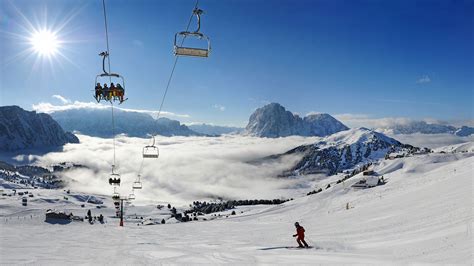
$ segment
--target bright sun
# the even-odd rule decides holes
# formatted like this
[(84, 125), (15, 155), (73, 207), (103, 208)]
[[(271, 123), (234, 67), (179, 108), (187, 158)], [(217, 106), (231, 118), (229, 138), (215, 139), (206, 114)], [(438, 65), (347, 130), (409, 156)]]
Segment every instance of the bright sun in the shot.
[(29, 39), (32, 46), (35, 52), (42, 56), (53, 56), (57, 52), (59, 47), (59, 43), (60, 43), (55, 33), (51, 31), (47, 30), (42, 30), (36, 32), (32, 34), (31, 38)]

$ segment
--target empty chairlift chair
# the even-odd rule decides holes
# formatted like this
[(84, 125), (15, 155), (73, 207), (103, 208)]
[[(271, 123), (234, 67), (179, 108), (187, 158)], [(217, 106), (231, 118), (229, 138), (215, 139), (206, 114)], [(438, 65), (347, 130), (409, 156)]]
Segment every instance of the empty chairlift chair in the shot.
[[(197, 21), (197, 28), (194, 32), (186, 31), (179, 32), (175, 34), (174, 45), (174, 54), (177, 56), (185, 56), (204, 57), (208, 57), (211, 50), (211, 46), (209, 37), (200, 32), (200, 19), (201, 21), (200, 15), (204, 12), (200, 9), (197, 8), (193, 10), (193, 14), (196, 15)], [(184, 39), (188, 37), (192, 37), (192, 38), (206, 41), (206, 45), (202, 47), (187, 47), (183, 46)], [(181, 40), (181, 44), (178, 44), (179, 40)]]
[(153, 141), (151, 145), (148, 145), (143, 148), (143, 158), (158, 158), (159, 156), (159, 151), (158, 147), (155, 146), (155, 139), (153, 136)]
[[(175, 34), (174, 49), (174, 54), (177, 56), (185, 56), (204, 57), (208, 57), (211, 51), (210, 40), (207, 36), (201, 33), (195, 32), (180, 32)], [(187, 37), (192, 37), (200, 39), (203, 39), (207, 41), (207, 47), (200, 48), (194, 47), (187, 47), (176, 44), (179, 38), (178, 37), (186, 38)]]
[(139, 174), (137, 180), (133, 183), (132, 188), (135, 189), (142, 189), (142, 184), (140, 180), (140, 176)]
[(131, 200), (135, 200), (136, 197), (135, 196), (133, 189), (132, 190), (132, 191), (129, 195), (128, 199)]

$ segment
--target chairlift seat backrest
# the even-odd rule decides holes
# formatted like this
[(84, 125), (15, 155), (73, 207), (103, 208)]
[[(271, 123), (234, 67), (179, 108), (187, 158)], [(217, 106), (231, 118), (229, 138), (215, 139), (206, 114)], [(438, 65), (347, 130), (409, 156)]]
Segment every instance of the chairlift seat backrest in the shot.
[(181, 47), (175, 47), (175, 52), (174, 50), (175, 55), (180, 56), (187, 56), (204, 57), (208, 57), (209, 55), (209, 51), (206, 49), (197, 48)]

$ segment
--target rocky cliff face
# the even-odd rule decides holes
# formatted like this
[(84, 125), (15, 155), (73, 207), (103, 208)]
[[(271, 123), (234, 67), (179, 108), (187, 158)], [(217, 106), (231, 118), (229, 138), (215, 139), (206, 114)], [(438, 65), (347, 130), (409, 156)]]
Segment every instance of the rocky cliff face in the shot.
[(4, 106), (0, 108), (0, 150), (11, 151), (32, 148), (37, 148), (62, 146), (67, 143), (78, 143), (79, 141), (77, 137), (69, 132), (65, 132), (61, 127), (49, 114), (37, 113), (33, 111), (26, 111), (17, 106)]
[(269, 138), (284, 137), (293, 135), (308, 136), (326, 136), (341, 131), (349, 129), (340, 122), (328, 114), (314, 114), (302, 118), (285, 109), (284, 107), (277, 103), (272, 103), (258, 109), (250, 116), (248, 124), (246, 128), (246, 133), (252, 135), (260, 137), (271, 137)]

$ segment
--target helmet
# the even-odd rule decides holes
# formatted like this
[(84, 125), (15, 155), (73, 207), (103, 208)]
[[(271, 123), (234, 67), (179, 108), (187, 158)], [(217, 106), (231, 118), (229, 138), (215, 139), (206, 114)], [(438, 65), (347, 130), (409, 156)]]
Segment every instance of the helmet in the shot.
[(296, 221), (294, 225), (296, 226), (299, 226), (299, 223), (297, 222)]

